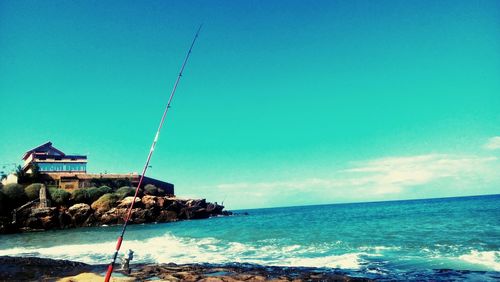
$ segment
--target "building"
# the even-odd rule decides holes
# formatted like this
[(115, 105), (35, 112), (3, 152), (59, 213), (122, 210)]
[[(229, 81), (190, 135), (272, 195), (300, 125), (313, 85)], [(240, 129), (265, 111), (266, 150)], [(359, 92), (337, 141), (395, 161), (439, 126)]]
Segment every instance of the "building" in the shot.
[[(26, 152), (23, 156), (24, 163), (23, 170), (28, 173), (32, 173), (35, 166), (38, 166), (40, 173), (46, 184), (55, 186), (70, 191), (79, 188), (84, 188), (103, 185), (114, 186), (137, 186), (141, 175), (136, 173), (120, 174), (91, 174), (87, 173), (87, 157), (83, 155), (68, 155), (53, 146), (50, 141)], [(173, 184), (145, 176), (140, 187), (151, 184), (162, 190), (167, 194), (174, 195), (174, 186)]]
[(60, 150), (52, 146), (52, 142), (48, 142), (26, 152), (22, 158), (24, 162), (23, 169), (26, 173), (31, 173), (35, 165), (38, 165), (40, 172), (49, 174), (56, 173), (86, 173), (87, 156), (81, 155), (67, 155)]

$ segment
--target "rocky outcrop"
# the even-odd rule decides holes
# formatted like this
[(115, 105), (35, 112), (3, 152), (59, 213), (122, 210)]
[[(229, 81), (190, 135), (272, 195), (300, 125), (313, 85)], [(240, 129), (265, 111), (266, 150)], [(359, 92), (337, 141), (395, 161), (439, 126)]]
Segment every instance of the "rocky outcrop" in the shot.
[[(16, 221), (12, 222), (7, 218), (0, 218), (0, 233), (7, 233), (23, 231), (39, 231), (53, 229), (60, 229), (91, 226), (122, 224), (126, 217), (131, 201), (132, 203), (133, 197), (127, 197), (119, 201), (106, 201), (95, 202), (91, 205), (83, 203), (78, 203), (73, 205), (68, 208), (63, 207), (59, 208), (54, 207), (42, 208), (28, 208), (16, 214)], [(163, 197), (146, 195), (141, 198), (136, 198), (129, 223), (132, 224), (151, 223), (156, 222), (160, 223), (191, 219), (201, 219), (223, 215), (230, 215), (232, 212), (225, 211), (223, 206), (216, 203), (207, 203), (205, 199), (197, 200), (188, 200), (171, 197)]]
[[(172, 263), (166, 264), (133, 264), (133, 270), (130, 274), (120, 273), (119, 281), (194, 281), (217, 282), (236, 282), (241, 281), (252, 282), (263, 281), (286, 282), (319, 281), (344, 281), (363, 282), (374, 281), (367, 278), (359, 277), (352, 277), (345, 275), (343, 271), (323, 268), (294, 267), (263, 266), (252, 264), (246, 264), (230, 263), (225, 265), (207, 264), (189, 264), (179, 265)], [(16, 257), (0, 256), (0, 281), (101, 281), (105, 278), (101, 274), (106, 271), (106, 265), (90, 265), (78, 262), (31, 257)], [(460, 281), (464, 277), (462, 273), (456, 273)], [(115, 281), (117, 275), (116, 271), (111, 279)], [(496, 281), (493, 276), (491, 281)]]

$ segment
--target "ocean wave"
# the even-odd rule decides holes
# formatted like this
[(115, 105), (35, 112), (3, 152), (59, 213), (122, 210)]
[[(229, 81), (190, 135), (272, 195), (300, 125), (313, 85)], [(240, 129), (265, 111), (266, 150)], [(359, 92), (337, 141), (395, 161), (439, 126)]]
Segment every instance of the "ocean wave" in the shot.
[(283, 266), (294, 266), (317, 267), (341, 268), (344, 269), (352, 269), (356, 270), (361, 268), (360, 267), (363, 262), (362, 255), (363, 257), (364, 253), (347, 253), (347, 254), (308, 258), (307, 257), (297, 258), (290, 258), (285, 260)]
[[(358, 252), (334, 254), (326, 254), (327, 249), (319, 249), (314, 246), (304, 246), (295, 244), (283, 246), (274, 245), (253, 245), (236, 242), (226, 242), (210, 237), (201, 239), (177, 237), (168, 233), (160, 236), (144, 240), (124, 240), (121, 250), (125, 252), (130, 249), (135, 251), (134, 263), (166, 263), (173, 262), (181, 264), (188, 263), (227, 263), (231, 262), (250, 263), (265, 265), (288, 266), (323, 267), (351, 269), (359, 269), (360, 265), (364, 262), (362, 256), (369, 255), (364, 252)], [(74, 260), (92, 264), (99, 264), (108, 263), (114, 250), (115, 242), (110, 241), (94, 244), (81, 244), (63, 245), (41, 248), (24, 248), (18, 247), (4, 250), (0, 250), (0, 255), (29, 256), (37, 256), (58, 259)]]
[[(420, 257), (408, 253), (400, 247), (379, 245), (354, 247), (342, 242), (336, 242), (304, 245), (300, 244), (283, 244), (278, 241), (270, 242), (243, 243), (239, 242), (222, 240), (211, 237), (200, 238), (180, 237), (167, 233), (159, 236), (143, 240), (124, 240), (121, 250), (123, 255), (129, 249), (135, 251), (134, 263), (165, 263), (174, 262), (179, 264), (192, 263), (218, 263), (222, 264), (233, 262), (278, 266), (292, 266), (337, 268), (357, 270), (365, 270), (373, 266), (382, 266), (390, 262), (397, 265), (401, 263), (421, 267), (424, 261), (435, 268), (443, 268), (500, 271), (500, 251), (481, 251), (473, 250), (467, 253), (452, 255), (440, 252), (432, 248), (422, 248)], [(109, 262), (114, 251), (116, 241), (108, 241), (90, 244), (74, 244), (45, 247), (17, 247), (0, 250), (0, 255), (23, 256), (36, 256), (57, 259), (65, 259), (79, 261), (91, 264), (105, 264)]]
[(500, 271), (500, 251), (481, 251), (473, 250), (468, 254), (466, 254), (459, 256), (459, 259), (468, 263), (485, 266), (495, 271)]

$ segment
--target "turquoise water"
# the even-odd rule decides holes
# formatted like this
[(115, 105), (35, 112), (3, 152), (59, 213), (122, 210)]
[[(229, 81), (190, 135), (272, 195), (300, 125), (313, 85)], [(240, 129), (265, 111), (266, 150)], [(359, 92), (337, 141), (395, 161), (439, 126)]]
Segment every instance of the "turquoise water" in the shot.
[[(134, 262), (186, 263), (199, 262), (218, 263), (237, 262), (284, 266), (303, 266), (337, 268), (371, 277), (390, 277), (395, 274), (414, 273), (427, 273), (433, 269), (446, 269), (480, 271), (487, 271), (485, 278), (500, 277), (500, 195), (486, 196), (404, 201), (292, 207), (241, 211), (250, 214), (164, 224), (133, 225), (129, 227), (122, 248), (122, 254), (129, 248), (135, 251)], [(0, 255), (33, 255), (52, 258), (77, 260), (82, 262), (103, 264), (109, 262), (120, 227), (114, 226), (0, 236)]]

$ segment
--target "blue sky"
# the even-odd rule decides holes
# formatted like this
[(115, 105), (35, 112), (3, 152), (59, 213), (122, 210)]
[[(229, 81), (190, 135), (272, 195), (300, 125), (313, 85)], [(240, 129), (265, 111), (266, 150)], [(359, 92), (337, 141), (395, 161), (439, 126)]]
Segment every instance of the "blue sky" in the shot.
[(243, 208), (500, 193), (499, 159), (500, 105), (500, 3), (496, 1), (315, 1), (214, 1), (50, 1), (0, 1), (0, 114), (3, 134), (0, 143), (0, 164), (19, 162), (23, 151), (49, 140), (66, 153), (88, 154), (90, 172), (136, 172), (141, 170), (169, 93), (196, 28), (203, 21), (204, 26), (182, 80), (153, 158), (149, 175), (174, 183), (179, 196), (205, 197), (213, 201), (224, 201), (229, 208)]

